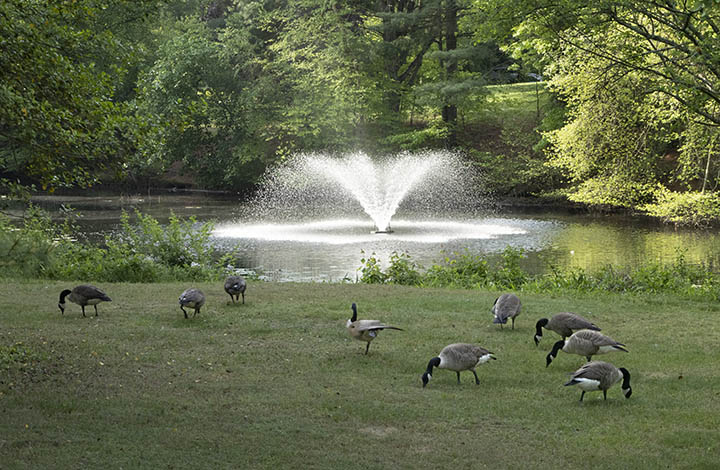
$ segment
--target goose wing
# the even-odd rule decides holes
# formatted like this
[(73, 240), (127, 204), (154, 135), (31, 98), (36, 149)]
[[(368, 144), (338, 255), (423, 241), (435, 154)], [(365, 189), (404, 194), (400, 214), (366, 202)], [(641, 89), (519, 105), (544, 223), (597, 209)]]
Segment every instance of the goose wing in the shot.
[(615, 367), (607, 362), (599, 361), (593, 361), (587, 363), (582, 366), (572, 374), (572, 379), (578, 379), (578, 378), (601, 381), (604, 378), (609, 376), (615, 371)]
[(600, 329), (595, 325), (591, 322), (584, 318), (576, 314), (568, 312), (557, 314), (559, 318), (566, 327), (572, 330), (588, 329), (595, 330), (599, 331)]
[(377, 320), (359, 320), (353, 323), (357, 331), (372, 331), (376, 330), (389, 329), (401, 330), (403, 329), (393, 326), (384, 324)]
[(111, 301), (111, 300), (104, 291), (92, 285), (85, 284), (76, 286), (73, 290), (73, 294), (83, 297), (88, 300), (99, 299), (105, 301)]
[(572, 335), (582, 340), (587, 341), (598, 347), (607, 346), (624, 346), (624, 344), (618, 342), (611, 338), (596, 331), (592, 330), (581, 330)]

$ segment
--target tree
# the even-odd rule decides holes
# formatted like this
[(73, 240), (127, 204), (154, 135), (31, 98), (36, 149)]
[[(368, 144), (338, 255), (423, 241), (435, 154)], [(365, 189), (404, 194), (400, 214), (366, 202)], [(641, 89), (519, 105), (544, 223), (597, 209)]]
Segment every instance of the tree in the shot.
[(505, 20), (500, 31), (513, 31), (510, 47), (519, 55), (529, 56), (528, 49), (538, 52), (536, 64), (543, 66), (553, 88), (568, 104), (570, 111), (565, 126), (550, 135), (552, 163), (568, 170), (577, 185), (571, 197), (586, 202), (599, 202), (631, 207), (654, 198), (659, 184), (666, 187), (690, 184), (702, 174), (705, 187), (715, 165), (719, 167), (715, 151), (701, 151), (702, 157), (690, 155), (706, 145), (714, 146), (720, 119), (720, 8), (715, 1), (682, 2), (633, 0), (586, 2), (572, 0), (562, 2), (538, 1), (512, 2), (491, 0), (480, 3), (491, 16)]
[(105, 8), (137, 8), (148, 3), (119, 0), (80, 0), (70, 1), (30, 0), (8, 0), (0, 3), (0, 133), (0, 170), (7, 175), (28, 175), (49, 188), (74, 185), (87, 186), (97, 181), (99, 171), (116, 169), (123, 156), (135, 148), (134, 119), (125, 104), (116, 102), (113, 97), (117, 83), (124, 75), (129, 58), (123, 51), (123, 45), (101, 20)]

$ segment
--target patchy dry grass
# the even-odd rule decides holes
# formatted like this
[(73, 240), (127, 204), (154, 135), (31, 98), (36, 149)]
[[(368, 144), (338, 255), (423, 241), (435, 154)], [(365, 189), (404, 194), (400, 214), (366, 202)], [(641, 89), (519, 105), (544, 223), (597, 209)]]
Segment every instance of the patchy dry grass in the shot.
[[(492, 325), (489, 310), (497, 292), (406, 288), (394, 286), (251, 283), (245, 305), (231, 305), (220, 284), (200, 284), (209, 299), (200, 316), (185, 320), (175, 301), (187, 284), (102, 284), (114, 302), (99, 305), (100, 316), (84, 318), (72, 303), (62, 317), (56, 305), (62, 283), (4, 281), (0, 298), (0, 467), (5, 468), (508, 468), (578, 467), (591, 461), (594, 468), (712, 468), (720, 461), (720, 369), (717, 355), (719, 304), (682, 301), (667, 297), (594, 296), (574, 297), (520, 293), (525, 307), (513, 330)], [(630, 354), (616, 353), (601, 357), (631, 371), (634, 396), (627, 401), (615, 386), (604, 403), (600, 393), (586, 395), (584, 404), (578, 402), (580, 391), (561, 384), (585, 359), (561, 353), (548, 369), (544, 358), (557, 337), (548, 332), (537, 349), (532, 340), (536, 320), (544, 315), (570, 310), (593, 319), (607, 334), (627, 344)], [(479, 387), (466, 372), (459, 387), (452, 372), (439, 370), (425, 390), (419, 379), (427, 363), (446, 343), (474, 341), (495, 352), (499, 359), (478, 368)], [(349, 340), (344, 328), (352, 300), (358, 303), (360, 318), (376, 318), (403, 327), (406, 331), (384, 331), (364, 356), (364, 343)]]

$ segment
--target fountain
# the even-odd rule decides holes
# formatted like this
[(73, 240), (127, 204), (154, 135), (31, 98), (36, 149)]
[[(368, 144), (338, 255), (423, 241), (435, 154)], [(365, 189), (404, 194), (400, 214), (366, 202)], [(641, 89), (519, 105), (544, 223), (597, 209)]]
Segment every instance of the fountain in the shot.
[(272, 170), (267, 174), (262, 188), (254, 205), (256, 219), (269, 220), (287, 220), (305, 217), (313, 220), (335, 216), (339, 214), (356, 214), (359, 208), (374, 222), (374, 234), (391, 234), (390, 222), (401, 204), (426, 214), (454, 210), (475, 211), (479, 205), (476, 191), (473, 184), (471, 167), (455, 154), (448, 152), (436, 152), (406, 153), (376, 161), (361, 152), (338, 157), (316, 153), (299, 155), (286, 164)]
[(337, 156), (317, 153), (296, 155), (283, 164), (269, 170), (255, 199), (238, 209), (240, 215), (234, 222), (218, 225), (213, 234), (220, 244), (241, 253), (248, 253), (246, 264), (263, 272), (283, 271), (273, 279), (302, 280), (328, 279), (315, 271), (318, 265), (328, 266), (331, 272), (329, 279), (353, 278), (363, 255), (374, 253), (385, 262), (393, 252), (408, 252), (422, 263), (434, 259), (442, 252), (461, 251), (469, 247), (477, 251), (500, 252), (512, 238), (514, 246), (525, 247), (532, 236), (528, 233), (527, 224), (507, 223), (507, 219), (495, 219), (480, 215), (488, 205), (482, 194), (478, 175), (467, 161), (456, 154), (444, 151), (426, 151), (417, 153), (405, 153), (381, 159), (373, 159), (361, 152)]
[(330, 182), (336, 182), (356, 199), (375, 224), (377, 233), (393, 233), (390, 229), (390, 220), (407, 194), (427, 177), (442, 171), (442, 164), (448, 164), (448, 157), (440, 158), (431, 158), (406, 155), (376, 165), (367, 155), (360, 153), (340, 159), (332, 159), (325, 156), (315, 156), (307, 157), (306, 162), (309, 170), (324, 177)]

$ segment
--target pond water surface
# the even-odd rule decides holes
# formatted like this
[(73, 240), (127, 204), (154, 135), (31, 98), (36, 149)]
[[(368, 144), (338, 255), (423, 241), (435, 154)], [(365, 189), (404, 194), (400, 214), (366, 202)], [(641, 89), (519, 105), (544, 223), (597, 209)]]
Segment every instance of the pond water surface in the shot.
[(78, 217), (78, 225), (90, 240), (102, 240), (103, 234), (117, 229), (122, 210), (131, 211), (136, 208), (164, 222), (171, 212), (183, 217), (194, 216), (201, 221), (214, 221), (217, 229), (214, 240), (220, 250), (237, 253), (237, 266), (256, 273), (263, 278), (284, 281), (326, 281), (357, 280), (362, 258), (374, 254), (385, 266), (392, 252), (406, 253), (421, 266), (428, 266), (455, 252), (483, 255), (492, 261), (508, 246), (524, 250), (523, 268), (532, 273), (543, 273), (552, 266), (560, 268), (581, 268), (591, 271), (605, 265), (632, 266), (653, 261), (672, 262), (681, 252), (688, 262), (709, 265), (712, 269), (720, 265), (720, 237), (716, 231), (679, 229), (642, 218), (613, 215), (572, 214), (567, 212), (508, 208), (481, 216), (456, 215), (428, 218), (400, 210), (391, 223), (392, 234), (373, 234), (373, 223), (360, 212), (332, 218), (299, 219), (289, 222), (252, 220), (245, 206), (235, 198), (172, 194), (167, 195), (123, 196), (36, 197), (33, 202), (61, 217), (60, 205), (73, 208)]

